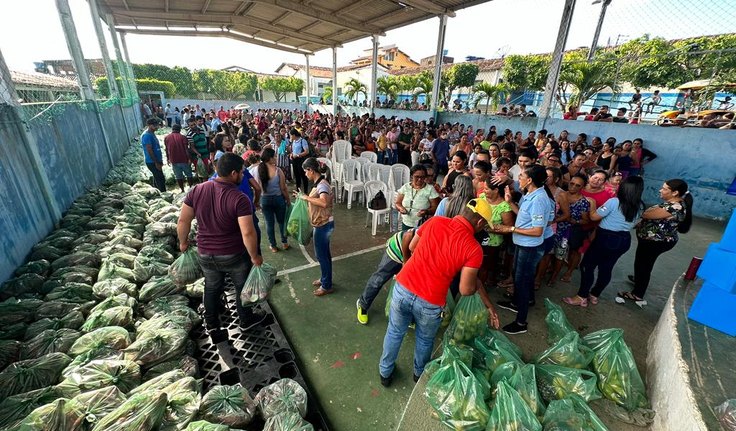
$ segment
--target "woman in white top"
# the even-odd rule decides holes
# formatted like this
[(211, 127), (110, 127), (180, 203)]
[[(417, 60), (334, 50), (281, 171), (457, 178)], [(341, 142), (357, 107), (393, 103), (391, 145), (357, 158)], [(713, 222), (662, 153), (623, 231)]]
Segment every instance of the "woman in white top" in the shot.
[(427, 175), (427, 168), (420, 164), (413, 166), (410, 170), (410, 182), (404, 185), (399, 189), (396, 202), (396, 207), (401, 215), (402, 221), (402, 230), (407, 230), (416, 227), (424, 216), (430, 215), (434, 214), (440, 199), (439, 193), (431, 186), (426, 184), (425, 179)]

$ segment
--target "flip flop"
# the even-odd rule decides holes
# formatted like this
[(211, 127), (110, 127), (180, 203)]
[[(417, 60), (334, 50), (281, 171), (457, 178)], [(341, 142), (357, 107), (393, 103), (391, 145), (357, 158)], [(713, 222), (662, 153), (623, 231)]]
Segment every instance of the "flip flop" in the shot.
[(326, 290), (321, 287), (313, 291), (313, 293), (314, 295), (319, 297), (334, 293), (334, 289), (332, 289)]
[(314, 280), (312, 283), (312, 286), (319, 287), (321, 286), (321, 282), (318, 278), (318, 280)]
[(565, 297), (561, 300), (565, 303), (569, 305), (575, 306), (586, 307), (588, 306), (588, 300), (585, 298), (576, 299), (579, 297)]
[(635, 302), (644, 300), (642, 299), (644, 298), (639, 298), (634, 295), (630, 292), (626, 291), (627, 292), (619, 292), (618, 291), (617, 296), (623, 299), (628, 300), (635, 301)]

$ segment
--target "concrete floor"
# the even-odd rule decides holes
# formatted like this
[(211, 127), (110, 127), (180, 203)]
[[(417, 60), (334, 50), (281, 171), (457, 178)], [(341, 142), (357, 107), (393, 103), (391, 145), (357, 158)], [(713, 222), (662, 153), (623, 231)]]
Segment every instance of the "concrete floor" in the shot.
[[(392, 388), (386, 389), (380, 385), (377, 368), (387, 321), (383, 313), (386, 295), (379, 295), (370, 312), (370, 325), (358, 325), (355, 315), (355, 302), (379, 260), (384, 242), (388, 235), (386, 226), (380, 226), (378, 236), (372, 237), (365, 225), (365, 208), (354, 204), (350, 211), (342, 204), (337, 204), (335, 211), (336, 228), (332, 240), (335, 294), (319, 298), (312, 296), (311, 281), (319, 277), (319, 267), (313, 263), (314, 255), (311, 244), (303, 251), (298, 247), (272, 254), (267, 247), (267, 239), (263, 239), (264, 259), (282, 271), (282, 282), (274, 289), (270, 302), (276, 312), (283, 329), (296, 351), (301, 368), (320, 404), (332, 430), (395, 430), (405, 415), (400, 430), (443, 429), (438, 422), (430, 417), (428, 407), (417, 385), (417, 392), (412, 398), (411, 366), (414, 340), (410, 332), (406, 338), (397, 362), (397, 373)], [(674, 250), (662, 256), (657, 263), (647, 297), (649, 304), (642, 309), (633, 304), (619, 305), (613, 301), (617, 291), (631, 288), (625, 280), (627, 274), (632, 274), (635, 244), (616, 266), (612, 283), (603, 293), (598, 306), (585, 308), (563, 306), (569, 320), (583, 335), (604, 328), (618, 327), (625, 329), (625, 338), (634, 353), (641, 375), (645, 378), (647, 341), (676, 279), (687, 267), (693, 256), (703, 256), (708, 244), (719, 239), (723, 229), (723, 224), (706, 220), (696, 220), (690, 233), (683, 236)], [(555, 288), (543, 287), (538, 293), (536, 306), (531, 310), (529, 333), (510, 338), (523, 349), (525, 360), (547, 348), (543, 298), (548, 297), (558, 303), (561, 297), (576, 293), (580, 273), (576, 272), (571, 283), (558, 282)], [(593, 405), (611, 430), (635, 429), (612, 419)], [(500, 309), (502, 325), (514, 319), (512, 313)], [(500, 299), (502, 291), (491, 292), (491, 298)]]

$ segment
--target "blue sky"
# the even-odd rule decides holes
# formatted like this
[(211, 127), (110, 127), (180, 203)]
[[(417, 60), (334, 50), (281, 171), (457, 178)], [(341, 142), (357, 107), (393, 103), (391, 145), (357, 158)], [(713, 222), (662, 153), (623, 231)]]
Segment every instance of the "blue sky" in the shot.
[[(549, 52), (554, 47), (564, 0), (494, 0), (459, 12), (456, 17), (449, 19), (445, 47), (458, 61), (469, 55), (492, 58), (503, 54)], [(680, 38), (699, 35), (736, 32), (736, 0), (613, 0), (608, 9), (599, 44), (613, 43), (637, 37), (646, 33), (667, 38)], [(129, 35), (127, 39), (132, 61), (138, 63), (156, 63), (193, 68), (219, 68), (236, 65), (260, 72), (272, 73), (281, 62), (304, 63), (304, 56), (279, 51), (220, 38), (196, 38)], [(28, 0), (24, 2), (12, 1), (13, 6), (4, 8), (0, 21), (0, 48), (11, 70), (31, 71), (35, 60), (69, 58), (54, 0)], [(380, 40), (381, 44), (396, 44), (416, 61), (427, 56), (434, 55), (438, 23), (436, 18), (389, 32)], [(578, 0), (567, 47), (572, 48), (590, 45), (601, 5), (592, 5), (592, 0)], [(69, 0), (86, 58), (99, 58), (100, 54), (87, 2), (83, 0)], [(344, 45), (338, 52), (338, 65), (344, 65), (370, 47), (370, 38)], [(332, 59), (331, 52), (327, 49), (310, 58), (311, 65), (330, 66)]]

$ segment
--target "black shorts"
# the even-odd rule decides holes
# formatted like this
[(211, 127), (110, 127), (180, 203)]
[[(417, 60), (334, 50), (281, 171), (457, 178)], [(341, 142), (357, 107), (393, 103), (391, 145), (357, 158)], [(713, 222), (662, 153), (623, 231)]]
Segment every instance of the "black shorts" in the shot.
[(548, 254), (552, 252), (554, 250), (555, 240), (555, 235), (552, 236), (544, 240), (543, 245), (544, 254)]
[(571, 228), (568, 243), (569, 250), (576, 251), (581, 248), (585, 240), (589, 235), (589, 231), (585, 231), (581, 226), (577, 225), (573, 225)]

